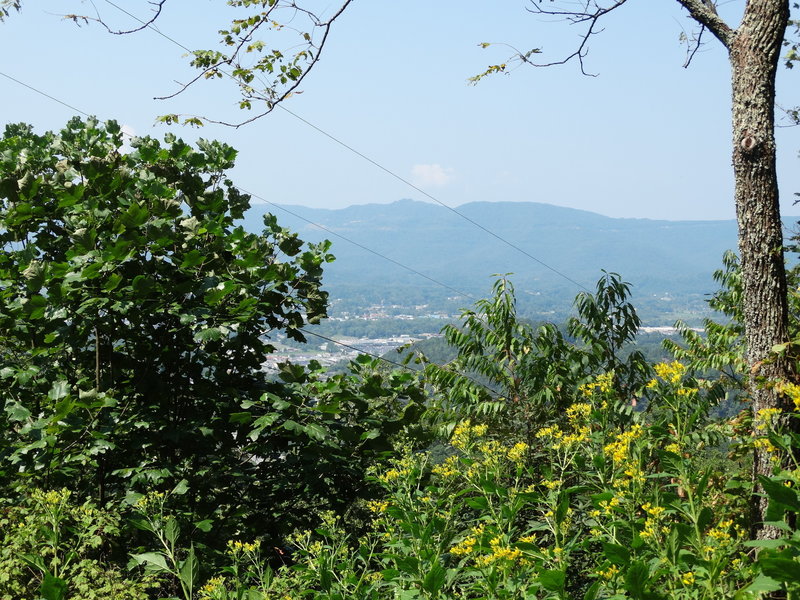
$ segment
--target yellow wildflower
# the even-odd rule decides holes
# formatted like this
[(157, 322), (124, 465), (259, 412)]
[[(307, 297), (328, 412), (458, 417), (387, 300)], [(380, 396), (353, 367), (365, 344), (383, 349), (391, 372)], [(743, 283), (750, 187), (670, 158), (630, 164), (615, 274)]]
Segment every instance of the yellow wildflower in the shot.
[(764, 431), (772, 428), (776, 424), (777, 420), (781, 413), (780, 408), (766, 408), (758, 411), (756, 414), (754, 422), (755, 428), (760, 431)]
[(224, 577), (218, 576), (210, 579), (203, 585), (200, 591), (201, 597), (205, 597), (207, 598), (211, 597), (224, 588)]
[(679, 383), (686, 371), (686, 367), (681, 363), (677, 361), (674, 361), (670, 363), (660, 363), (654, 366), (657, 375), (662, 379), (673, 384)]
[(517, 463), (522, 462), (528, 449), (528, 445), (523, 442), (518, 442), (512, 447), (508, 451), (508, 459), (513, 462)]
[(382, 501), (374, 500), (367, 502), (367, 506), (369, 510), (377, 514), (384, 513), (388, 508), (390, 504), (388, 501)]
[(449, 479), (458, 476), (460, 472), (458, 468), (460, 464), (457, 456), (453, 455), (448, 457), (440, 465), (435, 465), (432, 469), (432, 473), (445, 479)]
[(543, 486), (550, 490), (559, 488), (563, 484), (562, 480), (544, 480), (541, 482)]
[(568, 407), (566, 411), (567, 419), (572, 423), (586, 419), (590, 415), (592, 407), (587, 403), (575, 403)]
[(477, 542), (477, 537), (472, 536), (463, 540), (451, 548), (450, 553), (459, 556), (463, 556), (472, 553)]
[(614, 578), (620, 571), (619, 567), (616, 565), (610, 565), (607, 569), (598, 571), (598, 575), (606, 580), (610, 580)]

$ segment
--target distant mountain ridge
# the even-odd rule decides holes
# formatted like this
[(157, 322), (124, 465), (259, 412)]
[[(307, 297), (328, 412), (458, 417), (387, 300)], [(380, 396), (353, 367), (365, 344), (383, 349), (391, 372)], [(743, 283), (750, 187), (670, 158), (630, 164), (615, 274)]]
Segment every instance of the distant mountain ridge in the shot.
[[(720, 267), (723, 252), (737, 247), (736, 221), (669, 221), (607, 217), (587, 211), (533, 202), (479, 202), (462, 205), (456, 210), (551, 267), (547, 268), (441, 206), (412, 200), (402, 200), (389, 204), (356, 205), (341, 209), (319, 209), (288, 205), (285, 209), (456, 289), (478, 297), (485, 296), (490, 287), (492, 274), (510, 273), (520, 295), (538, 298), (543, 311), (548, 304), (568, 304), (580, 289), (561, 274), (592, 290), (603, 269), (620, 274), (633, 284), (637, 298), (669, 295), (679, 298), (702, 296), (717, 289), (711, 274)], [(407, 299), (452, 297), (452, 292), (270, 205), (254, 205), (246, 215), (245, 226), (250, 231), (260, 230), (264, 213), (273, 212), (281, 225), (297, 232), (304, 241), (332, 240), (336, 262), (326, 268), (325, 284), (333, 297), (389, 302)]]

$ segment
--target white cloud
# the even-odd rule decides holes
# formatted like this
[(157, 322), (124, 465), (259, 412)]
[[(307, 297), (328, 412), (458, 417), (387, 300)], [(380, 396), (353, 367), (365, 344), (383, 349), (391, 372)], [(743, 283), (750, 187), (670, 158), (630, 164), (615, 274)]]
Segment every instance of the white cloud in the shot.
[(411, 171), (412, 181), (415, 185), (422, 186), (442, 187), (453, 181), (455, 177), (453, 168), (445, 168), (438, 164), (418, 164), (413, 166)]

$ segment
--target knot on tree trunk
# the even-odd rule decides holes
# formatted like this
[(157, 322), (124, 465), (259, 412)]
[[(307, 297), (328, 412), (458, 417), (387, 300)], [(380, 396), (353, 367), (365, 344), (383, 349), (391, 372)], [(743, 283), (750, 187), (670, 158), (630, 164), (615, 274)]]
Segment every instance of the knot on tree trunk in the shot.
[(759, 139), (747, 132), (745, 132), (741, 138), (739, 144), (742, 151), (747, 154), (754, 154), (760, 145), (761, 145)]

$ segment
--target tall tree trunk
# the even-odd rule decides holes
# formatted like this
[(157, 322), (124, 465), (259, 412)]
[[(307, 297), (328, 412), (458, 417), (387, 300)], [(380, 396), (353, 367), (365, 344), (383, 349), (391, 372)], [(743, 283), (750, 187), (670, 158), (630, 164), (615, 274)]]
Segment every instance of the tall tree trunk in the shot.
[[(794, 369), (792, 361), (771, 355), (772, 346), (789, 340), (787, 292), (776, 168), (776, 147), (774, 133), (775, 80), (782, 43), (789, 16), (789, 0), (748, 0), (741, 24), (728, 44), (732, 74), (733, 163), (735, 176), (735, 195), (743, 285), (743, 306), (748, 365), (751, 369), (751, 392), (753, 413), (766, 408), (788, 408), (786, 401), (770, 383), (781, 380), (792, 381)], [(773, 537), (779, 532), (761, 526), (767, 501), (756, 495), (753, 500), (754, 532), (758, 538)], [(757, 449), (754, 456), (753, 477), (772, 474), (772, 460), (766, 449)]]

